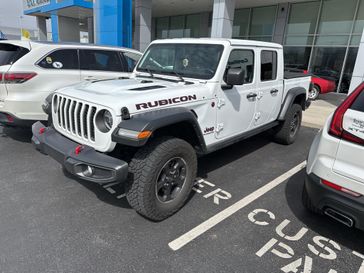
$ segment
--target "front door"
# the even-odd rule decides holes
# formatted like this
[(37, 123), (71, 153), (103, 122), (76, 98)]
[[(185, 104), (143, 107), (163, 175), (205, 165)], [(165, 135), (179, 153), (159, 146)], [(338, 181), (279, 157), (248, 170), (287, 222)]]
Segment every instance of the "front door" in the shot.
[(222, 139), (232, 137), (243, 133), (250, 130), (253, 125), (256, 103), (256, 79), (255, 57), (255, 53), (254, 49), (244, 48), (233, 48), (230, 54), (226, 69), (226, 71), (230, 68), (242, 68), (245, 72), (245, 80), (244, 84), (231, 87), (222, 86), (221, 90), (217, 92), (218, 97), (217, 100), (217, 123), (215, 131), (217, 139)]

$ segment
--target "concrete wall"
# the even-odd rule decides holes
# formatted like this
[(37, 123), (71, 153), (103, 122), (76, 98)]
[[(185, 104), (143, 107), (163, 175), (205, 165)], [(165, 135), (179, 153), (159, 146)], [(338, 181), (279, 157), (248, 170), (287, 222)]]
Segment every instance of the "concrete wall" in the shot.
[(48, 40), (47, 39), (47, 26), (46, 19), (45, 17), (37, 16), (36, 19), (38, 30), (39, 36), (39, 40), (44, 41)]
[(288, 18), (289, 3), (285, 3), (283, 4), (279, 4), (278, 6), (276, 22), (274, 31), (273, 36), (273, 42), (281, 44), (283, 44), (284, 40), (285, 29)]
[(79, 42), (80, 40), (80, 33), (79, 20), (77, 19), (66, 17), (59, 16), (58, 19), (58, 27), (59, 31), (58, 33), (59, 37), (59, 41), (72, 42)]
[(232, 36), (233, 21), (234, 17), (235, 5), (235, 0), (214, 0), (213, 7), (212, 27), (211, 32), (211, 37), (220, 38), (231, 38)]
[(147, 47), (151, 41), (152, 27), (152, 0), (135, 0), (135, 33), (134, 44), (135, 48), (143, 52)]

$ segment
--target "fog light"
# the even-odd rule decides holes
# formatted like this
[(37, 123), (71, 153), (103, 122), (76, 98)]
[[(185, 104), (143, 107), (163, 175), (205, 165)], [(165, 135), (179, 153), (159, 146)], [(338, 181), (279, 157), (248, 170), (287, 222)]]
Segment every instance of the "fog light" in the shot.
[(94, 172), (94, 168), (91, 166), (87, 166), (85, 170), (82, 172), (84, 176), (89, 177), (93, 176)]

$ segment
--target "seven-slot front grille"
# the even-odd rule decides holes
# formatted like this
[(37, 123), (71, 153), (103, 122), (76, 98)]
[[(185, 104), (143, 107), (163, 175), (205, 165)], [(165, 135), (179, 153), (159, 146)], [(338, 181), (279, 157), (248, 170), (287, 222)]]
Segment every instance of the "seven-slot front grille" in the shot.
[(54, 99), (57, 103), (58, 107), (56, 113), (58, 121), (57, 123), (58, 127), (71, 134), (79, 137), (86, 140), (93, 142), (95, 141), (95, 127), (94, 120), (97, 110), (96, 106), (93, 106), (87, 103), (81, 102), (77, 100), (66, 97), (59, 95), (55, 95)]

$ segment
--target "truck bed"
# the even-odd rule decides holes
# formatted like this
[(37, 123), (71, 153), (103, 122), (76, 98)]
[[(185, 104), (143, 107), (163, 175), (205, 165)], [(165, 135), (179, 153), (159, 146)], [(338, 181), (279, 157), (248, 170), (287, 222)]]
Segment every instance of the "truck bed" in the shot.
[(307, 74), (292, 72), (286, 72), (284, 75), (284, 93), (283, 98), (286, 98), (287, 92), (291, 89), (297, 87), (301, 87), (308, 91), (310, 86), (311, 80), (311, 76), (307, 75)]

